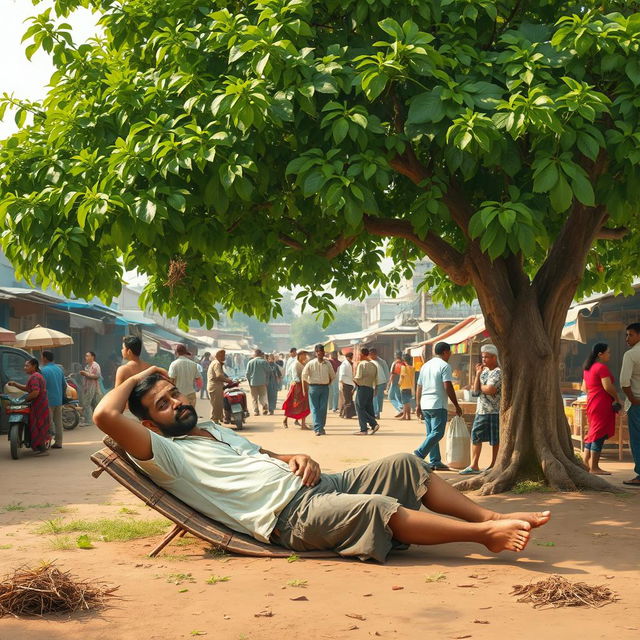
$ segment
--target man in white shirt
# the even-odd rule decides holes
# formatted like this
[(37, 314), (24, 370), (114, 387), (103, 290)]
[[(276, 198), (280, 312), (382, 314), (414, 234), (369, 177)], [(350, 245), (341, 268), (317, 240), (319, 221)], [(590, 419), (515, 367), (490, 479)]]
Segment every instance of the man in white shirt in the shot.
[(330, 362), (325, 359), (325, 352), (323, 344), (315, 345), (316, 358), (306, 363), (301, 375), (304, 392), (308, 399), (315, 436), (327, 435), (325, 429), (329, 395), (329, 386), (336, 376), (334, 369)]
[(626, 342), (630, 349), (624, 354), (620, 376), (620, 382), (622, 389), (626, 396), (625, 407), (628, 419), (629, 438), (634, 464), (635, 477), (622, 483), (629, 486), (640, 487), (640, 323), (633, 323), (626, 327)]
[(434, 349), (434, 357), (421, 367), (417, 384), (416, 397), (419, 401), (416, 411), (417, 418), (424, 418), (426, 433), (426, 437), (422, 444), (414, 451), (415, 455), (423, 459), (429, 454), (432, 469), (444, 471), (450, 469), (442, 462), (439, 446), (439, 442), (444, 435), (447, 419), (448, 398), (456, 408), (457, 415), (462, 416), (462, 410), (457, 400), (452, 382), (452, 371), (448, 361), (451, 355), (451, 349), (449, 344), (445, 342), (438, 342)]
[(353, 399), (354, 384), (353, 377), (353, 352), (349, 352), (345, 355), (345, 359), (341, 364), (338, 371), (338, 377), (340, 388), (341, 405), (340, 408), (340, 417), (347, 419), (351, 419), (356, 414)]
[[(159, 367), (152, 367), (131, 377), (105, 396), (95, 411), (96, 424), (124, 448), (135, 463), (156, 483), (195, 509), (261, 541), (272, 542), (293, 550), (332, 549), (342, 555), (384, 561), (389, 551), (401, 545), (472, 541), (483, 544), (493, 552), (505, 550), (522, 551), (528, 542), (531, 528), (543, 525), (550, 519), (550, 512), (501, 515), (476, 504), (441, 479), (430, 475), (425, 462), (410, 454), (397, 454), (355, 469), (333, 474), (323, 474), (315, 461), (305, 454), (278, 454), (265, 450), (227, 429), (210, 423), (198, 424), (195, 410)], [(459, 520), (420, 510), (421, 505)], [(139, 422), (123, 415), (127, 404)]]
[(195, 386), (197, 378), (202, 381), (197, 364), (189, 358), (187, 349), (184, 344), (178, 344), (175, 351), (176, 355), (176, 359), (170, 364), (168, 374), (180, 392), (186, 396), (191, 406), (195, 407), (196, 403), (196, 397)]

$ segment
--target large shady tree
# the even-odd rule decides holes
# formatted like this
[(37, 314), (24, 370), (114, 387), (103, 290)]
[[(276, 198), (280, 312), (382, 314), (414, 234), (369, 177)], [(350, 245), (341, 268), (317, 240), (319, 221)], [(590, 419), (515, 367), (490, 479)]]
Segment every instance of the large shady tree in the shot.
[[(2, 247), (20, 273), (79, 296), (118, 294), (124, 269), (135, 268), (151, 277), (143, 299), (169, 314), (210, 323), (215, 317), (215, 304), (267, 318), (279, 311), (279, 288), (299, 285), (306, 303), (331, 312), (329, 286), (343, 296), (362, 296), (381, 284), (392, 290), (417, 260), (427, 255), (436, 265), (425, 283), (445, 301), (477, 296), (503, 363), (502, 449), (493, 470), (463, 484), (489, 493), (506, 490), (521, 476), (541, 471), (553, 488), (607, 488), (575, 462), (559, 391), (558, 362), (561, 332), (568, 307), (576, 294), (612, 288), (623, 292), (638, 269), (638, 203), (640, 199), (640, 9), (637, 2), (593, 0), (274, 0), (53, 0), (53, 9), (34, 19), (25, 36), (28, 57), (40, 47), (51, 54), (56, 69), (47, 98), (37, 105), (6, 96), (2, 104), (15, 106), (21, 130), (3, 143), (0, 157)], [(64, 17), (83, 5), (101, 14), (99, 38), (76, 46)], [(384, 273), (379, 262), (386, 250), (396, 266)]]

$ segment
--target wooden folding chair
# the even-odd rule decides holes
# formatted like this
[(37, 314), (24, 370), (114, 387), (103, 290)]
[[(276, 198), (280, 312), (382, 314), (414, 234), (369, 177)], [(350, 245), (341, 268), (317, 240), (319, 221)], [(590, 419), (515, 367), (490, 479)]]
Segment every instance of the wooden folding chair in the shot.
[(187, 532), (209, 543), (215, 548), (231, 553), (248, 556), (285, 558), (294, 554), (308, 558), (322, 558), (338, 556), (334, 551), (310, 551), (294, 552), (285, 548), (260, 542), (246, 535), (236, 532), (193, 509), (180, 500), (157, 485), (136, 467), (122, 448), (107, 436), (104, 440), (105, 447), (92, 455), (91, 459), (99, 468), (91, 473), (94, 478), (99, 477), (104, 470), (123, 486), (152, 508), (173, 522), (175, 526), (150, 553), (149, 557), (154, 557), (177, 536), (181, 537)]

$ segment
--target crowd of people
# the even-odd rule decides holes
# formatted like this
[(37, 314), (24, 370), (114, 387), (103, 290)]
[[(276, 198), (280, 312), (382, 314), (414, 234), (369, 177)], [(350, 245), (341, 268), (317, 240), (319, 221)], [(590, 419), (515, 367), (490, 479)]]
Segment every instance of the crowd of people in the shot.
[[(399, 420), (411, 420), (414, 412), (425, 424), (425, 439), (414, 451), (415, 456), (428, 460), (432, 470), (448, 470), (441, 457), (440, 442), (444, 436), (450, 402), (459, 416), (462, 412), (454, 386), (455, 375), (449, 364), (452, 349), (445, 341), (434, 346), (434, 356), (415, 372), (410, 355), (397, 352), (391, 365), (382, 358), (375, 347), (358, 349), (356, 365), (353, 351), (326, 354), (323, 344), (316, 345), (313, 353), (292, 347), (287, 355), (255, 351), (245, 370), (254, 415), (273, 415), (278, 408), (278, 392), (285, 389), (282, 426), (288, 429), (290, 419), (302, 429), (311, 431), (317, 436), (325, 436), (327, 417), (330, 410), (344, 420), (357, 419), (358, 429), (352, 433), (358, 436), (373, 435), (380, 430), (380, 419), (386, 395)], [(47, 455), (49, 448), (62, 449), (63, 442), (62, 406), (67, 402), (68, 382), (52, 351), (44, 350), (40, 361), (33, 357), (25, 362), (26, 384), (10, 380), (8, 384), (26, 392), (26, 399), (30, 404), (30, 443), (36, 455)], [(595, 343), (584, 366), (583, 390), (587, 396), (588, 431), (584, 439), (584, 465), (593, 474), (610, 475), (599, 463), (606, 440), (615, 434), (616, 414), (624, 408), (608, 364), (611, 354), (607, 343)], [(471, 433), (471, 462), (460, 475), (480, 474), (480, 458), (483, 442), (491, 447), (491, 467), (495, 463), (499, 448), (502, 377), (497, 348), (485, 343), (481, 348), (481, 363), (477, 363), (471, 391), (477, 402)], [(225, 406), (224, 388), (235, 381), (227, 374), (227, 353), (222, 349), (213, 354), (206, 352), (197, 361), (184, 344), (179, 344), (167, 372), (169, 379), (195, 408), (197, 393), (211, 404), (211, 420), (218, 423), (230, 423), (229, 406)], [(626, 328), (626, 341), (629, 349), (624, 355), (620, 378), (628, 421), (635, 476), (624, 483), (630, 486), (640, 486), (640, 323), (633, 323)], [(79, 397), (83, 412), (82, 426), (93, 425), (93, 413), (104, 392), (101, 369), (94, 352), (88, 351), (77, 377)], [(138, 336), (127, 336), (123, 338), (121, 355), (124, 362), (115, 371), (115, 386), (151, 367), (141, 358), (142, 342)]]

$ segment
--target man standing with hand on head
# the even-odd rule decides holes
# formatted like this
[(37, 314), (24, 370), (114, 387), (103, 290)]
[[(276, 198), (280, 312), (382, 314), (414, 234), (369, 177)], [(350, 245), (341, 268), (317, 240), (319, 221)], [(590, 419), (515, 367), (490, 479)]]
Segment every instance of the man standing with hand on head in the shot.
[(416, 394), (417, 404), (416, 414), (418, 418), (424, 418), (426, 433), (426, 437), (422, 444), (414, 451), (415, 455), (423, 459), (429, 454), (432, 470), (446, 471), (450, 468), (442, 463), (439, 442), (444, 435), (448, 412), (448, 398), (456, 409), (457, 416), (461, 416), (463, 412), (456, 397), (452, 382), (452, 370), (448, 362), (451, 355), (451, 349), (449, 344), (445, 342), (438, 342), (434, 349), (435, 356), (421, 367), (418, 379)]
[(501, 369), (498, 365), (498, 352), (496, 347), (490, 343), (481, 346), (481, 354), (482, 362), (476, 365), (476, 373), (472, 391), (472, 395), (478, 398), (477, 406), (471, 434), (472, 446), (472, 457), (471, 464), (459, 473), (463, 475), (480, 474), (479, 461), (483, 442), (489, 442), (492, 448), (492, 460), (489, 469), (495, 464), (499, 448), (499, 418), (501, 397), (502, 379)]

